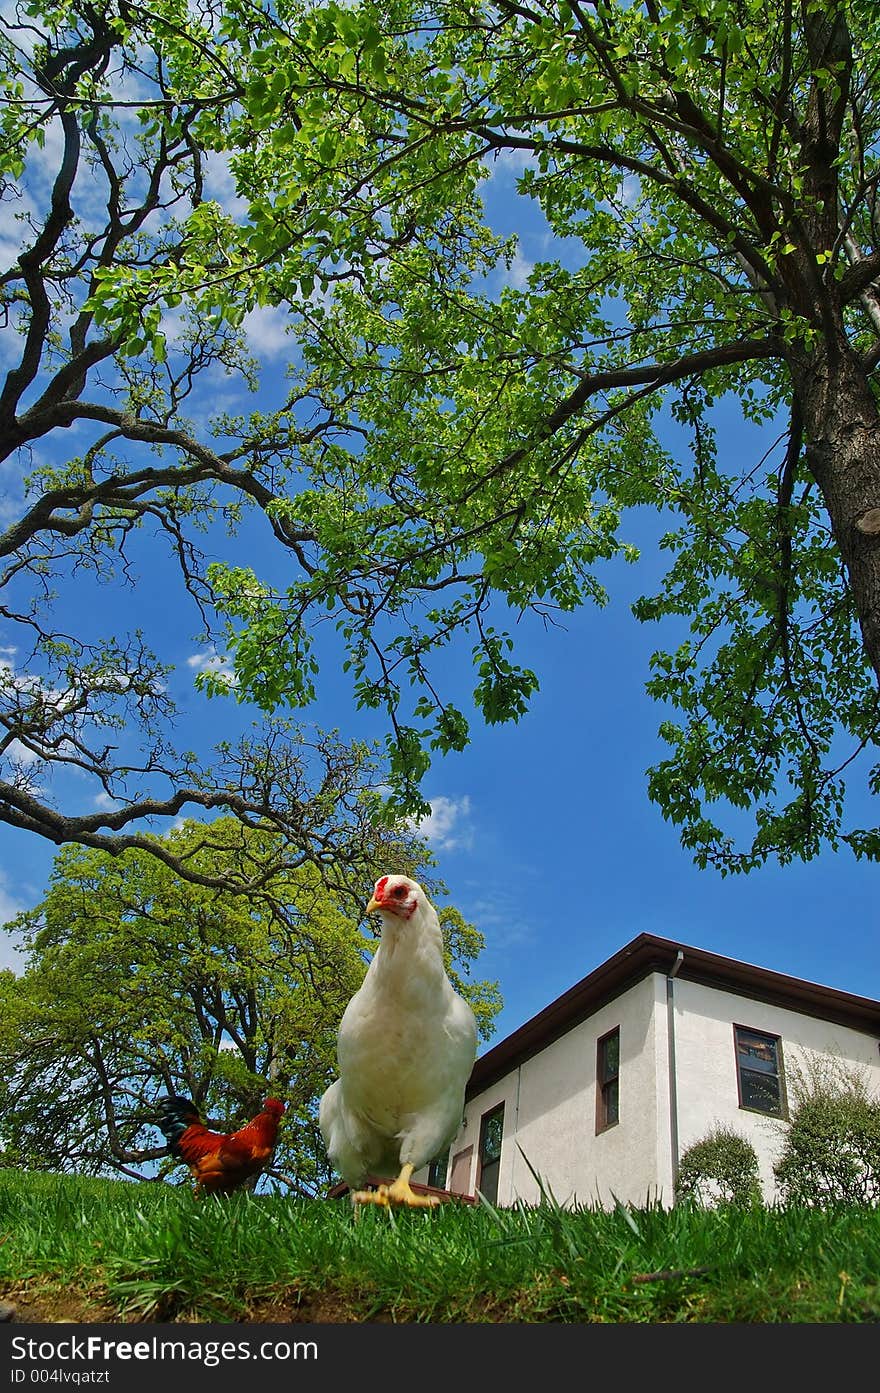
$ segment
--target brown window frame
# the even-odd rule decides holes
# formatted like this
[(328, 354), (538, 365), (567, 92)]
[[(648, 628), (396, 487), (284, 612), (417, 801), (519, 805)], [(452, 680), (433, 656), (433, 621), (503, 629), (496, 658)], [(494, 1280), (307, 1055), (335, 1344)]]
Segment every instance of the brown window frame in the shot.
[[(737, 1085), (738, 1105), (740, 1109), (760, 1116), (788, 1120), (788, 1110), (782, 1042), (782, 1036), (773, 1032), (735, 1022), (733, 1022), (734, 1061)], [(739, 1035), (740, 1031), (772, 1041), (775, 1048), (777, 1068), (775, 1076), (778, 1082), (779, 1112), (770, 1112), (743, 1101), (742, 1072), (739, 1044)]]
[[(484, 1142), (488, 1123), (499, 1114), (501, 1118), (501, 1140), (503, 1144), (505, 1105), (503, 1101), (481, 1115), (479, 1133), (475, 1189), (483, 1194)], [(500, 1176), (501, 1147), (500, 1146), (497, 1161)], [(497, 1188), (496, 1194), (491, 1203), (497, 1203)]]
[[(620, 1120), (620, 1026), (618, 1025), (597, 1039), (596, 1058), (596, 1134), (598, 1135), (618, 1125)], [(616, 1074), (604, 1078), (605, 1051), (608, 1041), (616, 1036), (618, 1041), (618, 1057)], [(607, 1113), (606, 1089), (612, 1084), (616, 1085), (617, 1116), (609, 1121)]]

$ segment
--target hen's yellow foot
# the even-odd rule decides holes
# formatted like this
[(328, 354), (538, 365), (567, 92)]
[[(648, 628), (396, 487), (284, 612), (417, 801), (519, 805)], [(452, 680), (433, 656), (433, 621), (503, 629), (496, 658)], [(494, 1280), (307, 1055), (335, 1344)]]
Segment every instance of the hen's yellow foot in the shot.
[(440, 1203), (439, 1196), (420, 1195), (413, 1190), (409, 1182), (414, 1169), (413, 1164), (406, 1164), (402, 1169), (400, 1174), (391, 1185), (382, 1184), (372, 1191), (355, 1191), (352, 1197), (356, 1209), (359, 1204), (366, 1203), (388, 1207), (392, 1205), (401, 1205), (407, 1207), (434, 1208)]
[(386, 1190), (387, 1198), (386, 1202), (390, 1204), (396, 1204), (408, 1207), (421, 1207), (432, 1208), (439, 1204), (439, 1197), (420, 1195), (413, 1191), (409, 1182), (414, 1169), (413, 1165), (409, 1163), (403, 1166), (398, 1177)]
[(362, 1204), (373, 1204), (387, 1207), (389, 1203), (388, 1196), (388, 1186), (383, 1185), (374, 1190), (365, 1190), (353, 1192), (352, 1199), (355, 1206)]
[(427, 1195), (421, 1195), (413, 1191), (408, 1182), (398, 1179), (388, 1189), (386, 1203), (404, 1205), (408, 1207), (422, 1207), (433, 1208), (440, 1204), (439, 1196)]

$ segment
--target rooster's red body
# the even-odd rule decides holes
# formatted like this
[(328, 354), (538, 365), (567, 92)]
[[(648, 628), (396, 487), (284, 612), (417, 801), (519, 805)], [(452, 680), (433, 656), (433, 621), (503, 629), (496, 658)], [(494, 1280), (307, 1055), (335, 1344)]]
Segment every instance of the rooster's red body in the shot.
[(168, 1142), (169, 1153), (187, 1163), (195, 1182), (195, 1193), (229, 1194), (260, 1173), (272, 1159), (284, 1105), (276, 1098), (266, 1098), (262, 1111), (238, 1131), (226, 1134), (212, 1131), (205, 1126), (191, 1100), (173, 1095), (161, 1098), (159, 1106), (159, 1125)]

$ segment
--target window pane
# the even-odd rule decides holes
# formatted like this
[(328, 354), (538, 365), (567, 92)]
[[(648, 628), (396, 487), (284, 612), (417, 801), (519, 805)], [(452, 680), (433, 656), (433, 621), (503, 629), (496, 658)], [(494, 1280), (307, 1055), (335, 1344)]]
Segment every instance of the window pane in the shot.
[(484, 1163), (481, 1169), (481, 1175), (479, 1189), (486, 1199), (493, 1204), (497, 1202), (500, 1164), (495, 1160), (489, 1163)]
[(446, 1184), (446, 1179), (448, 1167), (449, 1152), (447, 1151), (430, 1163), (428, 1178), (428, 1185), (440, 1188), (444, 1188)]
[(777, 1115), (781, 1113), (779, 1082), (777, 1077), (770, 1077), (743, 1067), (741, 1071), (741, 1085), (742, 1105)]
[(771, 1039), (740, 1032), (738, 1038), (738, 1051), (741, 1063), (746, 1068), (776, 1074), (778, 1071), (776, 1041)]
[(619, 1121), (619, 1081), (615, 1079), (603, 1087), (603, 1118), (605, 1125), (611, 1125)]
[(616, 1077), (619, 1071), (619, 1032), (617, 1031), (603, 1042), (601, 1053), (602, 1057), (601, 1074), (603, 1081)]
[(503, 1109), (484, 1117), (481, 1132), (481, 1159), (484, 1164), (489, 1161), (496, 1160), (500, 1157), (503, 1129)]

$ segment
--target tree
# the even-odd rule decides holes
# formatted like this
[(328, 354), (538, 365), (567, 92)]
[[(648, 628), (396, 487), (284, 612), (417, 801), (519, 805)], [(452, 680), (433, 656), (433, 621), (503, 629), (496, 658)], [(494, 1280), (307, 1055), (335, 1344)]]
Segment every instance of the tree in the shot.
[[(660, 727), (672, 751), (650, 774), (650, 792), (700, 862), (729, 871), (814, 855), (828, 842), (876, 858), (878, 830), (849, 826), (843, 817), (846, 770), (877, 746), (880, 659), (880, 448), (876, 372), (880, 356), (880, 224), (877, 212), (877, 12), (868, 4), (778, 0), (560, 3), (479, 3), (384, 8), (383, 74), (350, 74), (331, 43), (321, 69), (328, 109), (363, 112), (366, 95), (398, 116), (388, 129), (388, 159), (407, 138), (429, 168), (517, 153), (525, 160), (519, 191), (539, 203), (562, 257), (534, 266), (525, 289), (491, 297), (447, 270), (450, 240), (398, 259), (382, 290), (345, 288), (316, 351), (327, 372), (341, 362), (371, 436), (351, 475), (372, 485), (397, 461), (389, 492), (431, 556), (444, 555), (447, 580), (468, 554), (479, 556), (473, 616), (493, 589), (517, 609), (603, 597), (592, 562), (619, 549), (619, 513), (629, 507), (658, 506), (672, 522), (664, 543), (674, 557), (662, 591), (635, 607), (640, 619), (684, 616), (692, 633), (672, 652), (655, 654), (649, 691), (679, 713)], [(763, 460), (719, 464), (712, 408), (728, 392), (738, 398), (745, 418), (781, 432)], [(533, 679), (506, 669), (504, 640), (483, 640), (477, 698), (489, 720), (519, 715)], [(366, 4), (355, 19), (329, 5), (314, 22), (316, 34), (347, 36), (363, 55), (379, 9)], [(691, 459), (674, 459), (655, 438), (655, 418), (663, 401), (692, 438)], [(711, 805), (753, 810), (752, 835), (737, 848)], [(414, 669), (436, 640), (437, 629), (397, 649)], [(435, 620), (439, 629), (462, 617), (453, 605)], [(447, 728), (458, 718), (436, 702)], [(880, 767), (866, 781), (876, 793)]]
[[(0, 1073), (4, 1082), (2, 1137), (8, 1159), (21, 1166), (93, 1173), (113, 1171), (140, 1179), (167, 1172), (166, 1147), (156, 1127), (156, 1098), (165, 1091), (186, 1093), (222, 1130), (234, 1129), (258, 1111), (268, 1091), (289, 1105), (273, 1166), (307, 1194), (323, 1187), (330, 1174), (316, 1119), (317, 1101), (335, 1074), (336, 1033), (343, 1010), (362, 980), (372, 943), (349, 901), (332, 892), (311, 864), (269, 881), (260, 897), (246, 897), (183, 881), (155, 856), (136, 848), (117, 856), (72, 845), (60, 851), (45, 900), (21, 919), (31, 949), (25, 974), (0, 976)], [(236, 881), (235, 869), (216, 865), (222, 840), (227, 858), (275, 864), (271, 833), (255, 833), (227, 817), (207, 842), (203, 825), (192, 821), (166, 835), (173, 857), (192, 856), (214, 882)], [(496, 983), (465, 980), (483, 945), (482, 936), (449, 905), (440, 910), (452, 978), (474, 1008), (485, 1039), (500, 1003)], [(412, 842), (397, 846), (395, 864), (420, 873), (436, 895), (443, 891), (419, 860), (425, 849)], [(377, 867), (359, 867), (369, 881), (379, 873)]]
[[(234, 690), (234, 679), (212, 647), (218, 598), (208, 562), (241, 551), (240, 530), (263, 552), (269, 536), (324, 610), (328, 593), (309, 554), (322, 538), (287, 517), (287, 499), (302, 490), (302, 476), (325, 471), (341, 421), (304, 372), (281, 384), (273, 403), (251, 401), (239, 416), (217, 409), (219, 387), (256, 391), (256, 366), (239, 326), (248, 310), (309, 283), (333, 239), (345, 251), (347, 217), (357, 226), (357, 193), (328, 210), (318, 176), (310, 182), (308, 201), (267, 210), (242, 226), (209, 195), (224, 180), (231, 131), (248, 126), (242, 102), (256, 82), (249, 42), (221, 47), (222, 11), (208, 0), (184, 14), (175, 0), (148, 9), (122, 1), (59, 0), (58, 4), (18, 5), (0, 18), (0, 193), (7, 209), (2, 246), (10, 261), (0, 272), (0, 317), (7, 333), (6, 374), (0, 386), (0, 461), (16, 467), (5, 504), (8, 525), (0, 540), (3, 646), (0, 668), (0, 819), (60, 844), (71, 842), (113, 852), (136, 847), (168, 858), (172, 846), (148, 830), (188, 810), (223, 811), (277, 831), (278, 870), (304, 863), (343, 865), (374, 819), (363, 798), (364, 750), (321, 735), (308, 740), (278, 709), (302, 706), (311, 698), (314, 663), (302, 646), (291, 658), (277, 646), (261, 685), (253, 676), (263, 643), (272, 648), (272, 613), (261, 619), (250, 662), (238, 657), (263, 711), (278, 712), (239, 744), (229, 741), (212, 755), (175, 748), (169, 654), (160, 656), (137, 623), (139, 612), (153, 619), (160, 647), (171, 597), (150, 616), (150, 602), (170, 564), (204, 638), (203, 691)], [(115, 580), (130, 586), (131, 625), (121, 634), (109, 632), (104, 588)], [(228, 603), (262, 608), (261, 587), (247, 577), (230, 584)], [(379, 254), (390, 239), (375, 225), (359, 255)], [(358, 240), (353, 236), (348, 268), (339, 276), (357, 275)], [(83, 789), (90, 783), (99, 811), (83, 813)], [(175, 860), (179, 875), (193, 876), (192, 862)]]
[[(673, 710), (660, 728), (671, 754), (650, 772), (649, 791), (700, 863), (733, 872), (847, 843), (858, 856), (880, 856), (880, 832), (844, 817), (845, 791), (878, 742), (880, 654), (880, 468), (876, 378), (880, 349), (876, 56), (880, 19), (867, 0), (627, 0), (281, 5), (263, 13), (247, 0), (190, 8), (64, 2), (40, 20), (42, 47), (13, 27), (4, 49), (13, 96), (4, 110), (8, 172), (17, 178), (50, 130), (59, 156), (53, 194), (2, 284), (24, 347), (1, 396), (8, 448), (23, 451), (76, 425), (90, 442), (76, 459), (35, 472), (30, 501), (8, 536), (20, 553), (5, 575), (29, 600), (6, 613), (32, 630), (44, 669), (36, 686), (10, 672), (6, 743), (51, 763), (78, 741), (78, 761), (120, 794), (132, 769), (82, 750), (85, 728), (116, 718), (165, 719), (159, 667), (138, 640), (84, 643), (45, 623), (44, 573), (70, 578), (126, 552), (138, 528), (156, 526), (234, 672), (206, 671), (201, 682), (273, 713), (320, 697), (316, 636), (327, 618), (336, 626), (357, 703), (385, 714), (390, 785), (412, 812), (432, 753), (465, 747), (469, 715), (448, 682), (441, 651), (451, 642), (472, 644), (477, 712), (490, 723), (520, 718), (539, 680), (515, 659), (509, 616), (531, 610), (549, 619), (603, 593), (600, 562), (633, 551), (621, 534), (621, 515), (638, 506), (661, 509), (673, 560), (661, 592), (636, 605), (639, 618), (685, 620), (691, 636), (654, 659), (649, 691)], [(202, 369), (244, 372), (243, 318), (266, 305), (289, 314), (291, 374), (283, 401), (198, 428), (190, 421)], [(524, 160), (519, 192), (540, 206), (558, 256), (534, 267), (524, 288), (490, 292), (489, 274), (515, 252), (486, 227), (479, 183), (502, 153)], [(293, 569), (283, 576), (194, 546), (193, 526), (238, 521), (244, 504), (264, 518)], [(7, 791), (5, 818), (59, 840), (117, 834), (146, 807), (134, 797), (98, 827), (36, 803), (20, 768)], [(727, 463), (717, 456), (715, 404), (727, 394), (779, 437), (762, 460)], [(168, 759), (164, 813), (192, 799), (236, 810), (230, 783)], [(664, 403), (691, 439), (688, 459), (661, 447), (655, 428)], [(206, 196), (211, 159), (230, 173), (243, 214)], [(754, 819), (743, 846), (727, 832), (717, 804)], [(104, 191), (73, 218), (71, 199), (86, 172)]]

